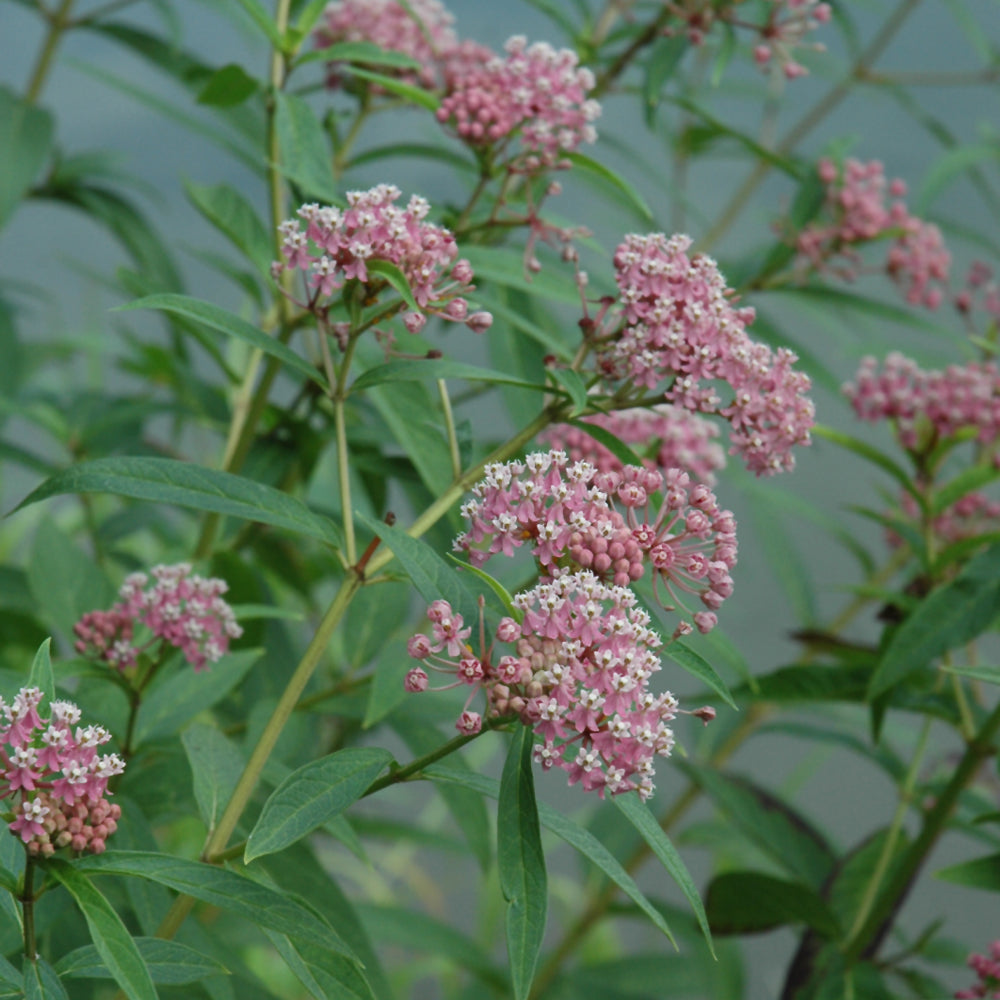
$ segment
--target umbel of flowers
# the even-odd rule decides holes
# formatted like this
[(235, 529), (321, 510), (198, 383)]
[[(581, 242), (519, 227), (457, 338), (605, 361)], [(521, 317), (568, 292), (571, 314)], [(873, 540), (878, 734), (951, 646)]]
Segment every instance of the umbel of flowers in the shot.
[[(764, 476), (794, 467), (793, 447), (809, 444), (815, 409), (807, 394), (812, 386), (809, 377), (795, 369), (796, 354), (783, 348), (776, 351), (751, 339), (745, 329), (754, 319), (753, 308), (735, 308), (732, 294), (713, 259), (703, 254), (688, 255), (690, 237), (656, 233), (647, 235), (628, 234), (615, 252), (614, 265), (619, 293), (618, 310), (605, 305), (595, 319), (585, 318), (584, 325), (597, 352), (599, 373), (608, 381), (619, 381), (640, 390), (662, 391), (665, 400), (690, 412), (720, 415), (730, 424), (731, 453), (739, 453), (751, 471)], [(723, 385), (729, 388), (725, 399), (718, 394)]]
[(396, 204), (402, 192), (392, 185), (381, 184), (367, 191), (348, 191), (346, 209), (307, 203), (298, 210), (298, 218), (287, 220), (280, 225), (282, 259), (271, 267), (276, 279), (285, 271), (302, 271), (306, 289), (306, 301), (299, 304), (324, 316), (332, 298), (351, 278), (365, 284), (373, 279), (368, 270), (375, 261), (392, 264), (406, 276), (419, 309), (405, 314), (404, 323), (411, 334), (420, 331), (430, 313), (464, 324), (479, 333), (491, 326), (492, 316), (486, 312), (470, 312), (464, 295), (472, 290), (473, 271), (468, 261), (459, 258), (455, 237), (447, 230), (425, 221), (430, 207), (426, 200), (414, 194), (404, 208)]
[[(433, 635), (415, 635), (408, 646), (411, 656), (424, 662), (407, 673), (406, 688), (414, 692), (428, 689), (428, 669), (452, 675), (445, 688), (467, 684), (472, 690), (456, 727), (463, 732), (478, 733), (483, 719), (469, 708), (477, 691), (484, 690), (490, 716), (515, 714), (542, 738), (534, 756), (545, 768), (560, 767), (588, 790), (619, 792), (635, 788), (645, 798), (653, 792), (653, 758), (668, 755), (674, 740), (667, 723), (679, 712), (673, 695), (651, 693), (648, 679), (661, 668), (655, 651), (662, 643), (629, 586), (651, 568), (655, 593), (669, 610), (683, 609), (686, 616), (674, 630), (674, 640), (697, 629), (706, 633), (717, 623), (715, 612), (732, 592), (730, 572), (736, 561), (735, 524), (731, 512), (720, 510), (714, 494), (705, 484), (692, 485), (686, 472), (627, 466), (620, 471), (600, 472), (587, 461), (570, 462), (565, 452), (533, 453), (524, 460), (491, 465), (461, 511), (470, 526), (455, 542), (476, 567), (495, 555), (529, 545), (540, 572), (541, 583), (513, 599), (522, 619), (504, 618), (488, 647), (483, 640), (478, 656), (467, 641), (472, 631), (445, 601), (434, 602), (428, 611)], [(705, 608), (692, 614), (683, 608), (681, 594), (697, 597)], [(510, 652), (497, 651), (496, 642), (508, 645)], [(706, 720), (714, 714), (708, 709), (698, 712)]]
[(103, 853), (107, 838), (115, 832), (121, 809), (106, 800), (108, 779), (123, 772), (125, 764), (116, 754), (100, 754), (98, 748), (110, 741), (110, 735), (101, 725), (80, 726), (81, 714), (76, 705), (66, 701), (51, 701), (49, 718), (43, 718), (39, 711), (43, 693), (36, 687), (22, 688), (10, 704), (0, 698), (0, 759), (3, 770), (0, 798), (6, 800), (9, 829), (18, 835), (30, 853), (46, 856), (65, 846), (77, 852)]
[(80, 654), (105, 663), (122, 672), (135, 667), (139, 656), (159, 642), (179, 649), (195, 670), (204, 670), (228, 652), (230, 640), (242, 636), (242, 629), (236, 621), (232, 609), (222, 596), (228, 589), (227, 582), (218, 578), (204, 578), (192, 572), (189, 563), (171, 565), (158, 565), (151, 570), (152, 582), (145, 573), (135, 573), (126, 578), (119, 592), (119, 600), (110, 609), (87, 612), (73, 628), (77, 637), (75, 648)]

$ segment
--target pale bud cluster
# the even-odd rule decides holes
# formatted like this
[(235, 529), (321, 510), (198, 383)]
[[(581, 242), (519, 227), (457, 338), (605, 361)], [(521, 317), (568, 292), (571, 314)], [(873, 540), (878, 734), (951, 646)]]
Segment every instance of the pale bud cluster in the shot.
[(108, 779), (124, 772), (125, 762), (115, 754), (102, 754), (97, 750), (112, 738), (102, 726), (79, 726), (81, 714), (76, 705), (66, 701), (52, 701), (49, 719), (39, 715), (42, 691), (31, 687), (21, 689), (10, 704), (0, 697), (0, 768), (0, 798), (9, 800), (9, 829), (20, 837), (29, 852), (47, 857), (63, 846), (75, 851), (104, 852), (107, 838), (116, 831), (121, 808), (106, 801)]
[(420, 311), (407, 312), (402, 321), (411, 334), (421, 330), (429, 313), (463, 324), (477, 333), (489, 328), (493, 317), (487, 312), (471, 312), (463, 295), (472, 290), (473, 271), (468, 261), (458, 258), (455, 237), (447, 230), (425, 221), (431, 207), (426, 200), (414, 194), (403, 208), (396, 204), (402, 193), (396, 186), (381, 184), (367, 191), (348, 191), (346, 210), (309, 203), (298, 209), (298, 218), (285, 221), (280, 225), (283, 261), (271, 266), (276, 279), (284, 270), (302, 270), (306, 282), (309, 308), (325, 308), (325, 303), (347, 280), (356, 279), (364, 285), (378, 279), (373, 262), (384, 262), (394, 265), (406, 277)]
[[(140, 654), (158, 640), (179, 649), (195, 670), (206, 669), (208, 664), (216, 662), (228, 651), (230, 640), (243, 635), (232, 610), (222, 596), (228, 589), (226, 582), (218, 578), (204, 578), (191, 572), (190, 564), (182, 563), (171, 566), (159, 565), (151, 570), (152, 580), (144, 573), (135, 573), (127, 577), (119, 592), (119, 601), (108, 610), (87, 612), (73, 628), (77, 638), (75, 648), (80, 654), (103, 662), (123, 672), (135, 666)], [(140, 647), (135, 644), (137, 627), (147, 630), (153, 636)]]

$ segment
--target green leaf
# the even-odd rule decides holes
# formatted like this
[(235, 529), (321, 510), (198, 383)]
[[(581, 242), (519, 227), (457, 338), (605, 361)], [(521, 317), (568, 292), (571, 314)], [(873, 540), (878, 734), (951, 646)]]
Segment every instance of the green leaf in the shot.
[[(538, 805), (539, 819), (541, 824), (585, 857), (618, 886), (627, 897), (633, 901), (664, 935), (674, 942), (674, 938), (660, 911), (650, 903), (632, 877), (610, 851), (588, 830), (541, 801)], [(432, 766), (425, 769), (425, 776), (438, 783), (453, 783), (496, 799), (499, 794), (499, 783), (483, 775), (459, 772), (450, 767)]]
[(704, 682), (731, 707), (738, 711), (738, 706), (730, 694), (726, 685), (705, 658), (697, 652), (679, 640), (675, 640), (663, 646), (663, 653), (684, 669)]
[(52, 141), (54, 123), (51, 115), (45, 110), (32, 106), (8, 87), (0, 87), (0, 147), (3, 151), (4, 168), (0, 173), (0, 229), (6, 223), (27, 190), (36, 179), (48, 156)]
[(69, 1000), (69, 996), (52, 966), (39, 956), (35, 961), (25, 961), (23, 969), (24, 981), (24, 1000)]
[(412, 310), (419, 311), (420, 308), (414, 296), (408, 280), (403, 272), (396, 265), (384, 260), (372, 259), (365, 264), (368, 273), (380, 276), (395, 290)]
[(759, 933), (792, 923), (804, 923), (828, 939), (835, 939), (842, 933), (837, 919), (825, 902), (815, 891), (801, 884), (750, 871), (724, 873), (715, 877), (709, 885), (706, 896), (706, 910), (713, 934), (740, 934)]
[(369, 70), (363, 69), (355, 65), (348, 64), (344, 66), (344, 72), (378, 85), (383, 89), (432, 112), (436, 112), (440, 105), (440, 100), (431, 92), (389, 76)]
[(40, 646), (34, 657), (28, 680), (28, 686), (38, 688), (43, 693), (42, 706), (48, 705), (55, 698), (56, 687), (50, 652), (51, 638), (47, 638)]
[[(7, 959), (0, 957), (0, 997), (13, 997), (21, 1000), (24, 994), (24, 977)], [(12, 893), (17, 894), (16, 886)]]
[(299, 768), (286, 778), (266, 801), (260, 816), (248, 840), (244, 856), (245, 864), (256, 858), (282, 850), (341, 813), (362, 796), (377, 776), (393, 759), (389, 752), (379, 748), (362, 747), (344, 749)]
[(504, 609), (506, 615), (519, 623), (523, 622), (524, 612), (513, 604), (513, 597), (504, 585), (498, 580), (480, 568), (463, 561), (451, 553), (447, 553), (449, 557), (464, 573), (469, 573), (481, 581), (496, 595)]
[(971, 145), (961, 145), (942, 154), (926, 174), (915, 201), (914, 211), (921, 216), (926, 214), (931, 205), (945, 189), (967, 171), (985, 162), (1000, 162), (1000, 144), (991, 142)]
[(547, 905), (547, 881), (533, 781), (532, 762), (533, 734), (528, 727), (518, 726), (511, 743), (500, 783), (497, 825), (498, 867), (501, 889), (507, 904), (505, 921), (510, 972), (515, 1000), (525, 1000), (529, 995), (545, 928)]
[(314, 912), (288, 896), (271, 889), (231, 870), (153, 852), (131, 851), (109, 851), (100, 855), (83, 857), (74, 863), (76, 870), (84, 874), (132, 876), (150, 880), (242, 917), (257, 925), (356, 959), (351, 950), (337, 934)]
[(328, 390), (329, 386), (324, 375), (316, 368), (274, 337), (269, 336), (250, 323), (236, 315), (210, 303), (187, 296), (173, 293), (164, 293), (147, 296), (118, 308), (118, 312), (140, 309), (155, 309), (182, 316), (238, 339), (281, 361), (289, 370), (294, 371)]
[(1000, 892), (1000, 852), (990, 855), (944, 868), (935, 873), (935, 877), (953, 883), (973, 888), (996, 892)]
[(392, 551), (422, 597), (429, 603), (440, 598), (446, 600), (457, 613), (461, 614), (466, 624), (474, 625), (479, 615), (478, 596), (465, 586), (458, 571), (444, 560), (424, 541), (412, 537), (400, 528), (384, 524), (355, 511), (355, 519), (380, 538)]
[(1000, 470), (991, 465), (976, 465), (964, 470), (934, 493), (931, 502), (931, 514), (936, 516), (944, 511), (966, 495), (1000, 478)]
[(275, 49), (282, 51), (284, 46), (284, 40), (273, 18), (260, 0), (236, 0), (246, 12), (254, 23), (261, 31)]
[(933, 590), (906, 619), (893, 635), (871, 679), (868, 691), (871, 699), (899, 683), (912, 673), (926, 666), (939, 656), (972, 640), (990, 627), (1000, 613), (1000, 544), (995, 544), (969, 562), (952, 581)]
[(580, 375), (575, 371), (571, 369), (551, 368), (548, 372), (556, 384), (566, 391), (573, 405), (569, 418), (575, 417), (589, 409), (589, 399), (586, 385)]
[(502, 968), (498, 966), (475, 940), (458, 930), (423, 912), (416, 920), (412, 910), (394, 906), (365, 904), (358, 906), (358, 912), (372, 939), (379, 944), (405, 949), (418, 955), (446, 959), (458, 967), (467, 970), (501, 996), (509, 995), (510, 981)]
[(461, 379), (467, 381), (510, 385), (542, 392), (552, 391), (549, 386), (509, 377), (500, 372), (464, 363), (442, 359), (427, 358), (423, 359), (391, 362), (374, 367), (363, 373), (351, 384), (350, 392), (358, 392), (371, 387), (388, 383), (432, 380), (437, 379)]
[(179, 671), (161, 683), (155, 685), (145, 697), (136, 715), (134, 743), (138, 745), (152, 740), (171, 736), (188, 721), (221, 700), (240, 684), (255, 662), (261, 657), (263, 649), (252, 649), (229, 653), (205, 671), (196, 672), (185, 664)]
[(650, 222), (653, 218), (653, 213), (639, 192), (629, 181), (592, 158), (577, 152), (564, 153), (563, 158), (569, 160), (576, 169), (584, 172), (598, 181), (601, 187), (606, 189), (610, 188), (611, 192), (622, 196), (627, 206), (634, 210), (643, 219)]
[(172, 459), (145, 457), (112, 457), (85, 462), (65, 470), (45, 481), (17, 506), (17, 510), (53, 496), (70, 493), (96, 493), (107, 492), (128, 497), (208, 511), (266, 524), (317, 539), (336, 548), (341, 545), (341, 534), (332, 521), (314, 513), (302, 502), (280, 491), (246, 478)]
[(830, 441), (856, 454), (874, 464), (887, 473), (909, 492), (914, 493), (915, 489), (907, 472), (890, 458), (871, 445), (845, 433), (826, 426), (817, 424), (812, 429), (812, 433), (819, 437)]
[(39, 522), (32, 540), (28, 565), (28, 582), (31, 594), (43, 619), (58, 630), (68, 639), (73, 637), (72, 627), (86, 612), (109, 606), (115, 595), (100, 569), (50, 517), (46, 516)]
[(120, 987), (131, 1000), (156, 1000), (157, 996), (149, 971), (132, 937), (111, 905), (86, 876), (82, 874), (67, 861), (53, 858), (45, 862), (45, 870), (66, 888), (83, 914), (94, 945), (104, 964)]
[(713, 956), (715, 955), (709, 924), (702, 901), (691, 876), (668, 836), (636, 793), (630, 792), (613, 796), (612, 801), (639, 833), (679, 888), (691, 907)]
[(225, 107), (237, 105), (248, 99), (258, 89), (257, 81), (246, 73), (239, 64), (231, 63), (222, 67), (213, 74), (197, 96), (197, 103)]
[(664, 84), (672, 78), (690, 46), (688, 40), (682, 33), (674, 37), (661, 37), (652, 46), (644, 65), (645, 74), (643, 86), (643, 95), (645, 103), (647, 124), (652, 125), (652, 113), (659, 105)]
[(584, 432), (609, 451), (625, 465), (642, 466), (644, 462), (639, 455), (612, 433), (603, 427), (585, 420), (571, 418), (565, 422)]
[(946, 672), (968, 677), (985, 683), (1000, 684), (1000, 667), (978, 666), (979, 667), (963, 666), (950, 666), (946, 665), (941, 668)]
[[(186, 945), (151, 937), (140, 937), (133, 939), (154, 983), (165, 985), (189, 985), (210, 976), (229, 975), (229, 970), (218, 961)], [(71, 979), (88, 978), (113, 978), (95, 946), (85, 945), (66, 954), (56, 964), (55, 969), (60, 976)]]
[(268, 275), (274, 252), (270, 238), (257, 212), (249, 201), (236, 189), (226, 184), (200, 185), (185, 181), (185, 192), (195, 208), (247, 258), (261, 275)]
[(192, 771), (194, 796), (201, 816), (210, 831), (214, 830), (218, 820), (227, 805), (245, 765), (244, 754), (214, 726), (196, 722), (187, 728), (180, 737)]
[(422, 65), (419, 61), (403, 53), (384, 49), (372, 42), (360, 41), (338, 42), (323, 48), (312, 50), (297, 57), (294, 65), (298, 66), (317, 61), (340, 62), (387, 66), (402, 69), (421, 69)]
[(503, 248), (469, 245), (463, 247), (463, 255), (470, 261), (477, 279), (477, 284), (482, 281), (494, 282), (500, 285), (524, 291), (533, 296), (540, 296), (580, 308), (580, 293), (571, 277), (556, 271), (542, 271), (529, 277), (525, 276), (522, 253)]
[(678, 762), (678, 766), (708, 794), (733, 825), (788, 872), (818, 891), (834, 866), (834, 854), (822, 834), (803, 817), (775, 795), (746, 779), (726, 774), (707, 767), (697, 767), (687, 762)]
[(275, 125), (280, 153), (282, 172), (301, 188), (306, 196), (315, 197), (331, 205), (341, 204), (332, 170), (332, 160), (327, 138), (320, 123), (312, 109), (303, 98), (280, 91), (276, 96)]

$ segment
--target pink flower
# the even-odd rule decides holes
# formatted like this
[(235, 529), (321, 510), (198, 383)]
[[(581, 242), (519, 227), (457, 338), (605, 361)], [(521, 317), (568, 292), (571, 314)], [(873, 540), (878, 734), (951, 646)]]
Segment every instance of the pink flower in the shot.
[(992, 943), (989, 956), (974, 953), (969, 956), (967, 964), (977, 975), (979, 981), (969, 989), (959, 991), (954, 994), (956, 1000), (976, 1000), (976, 998), (1000, 998), (1000, 939)]
[(10, 799), (15, 818), (8, 827), (21, 838), (31, 853), (51, 854), (59, 847), (70, 845), (76, 851), (102, 852), (107, 837), (115, 830), (121, 809), (106, 802), (108, 779), (123, 772), (125, 764), (116, 754), (99, 755), (96, 749), (110, 740), (110, 734), (100, 726), (78, 726), (80, 710), (70, 702), (52, 701), (47, 720), (36, 711), (42, 696), (37, 689), (23, 688), (10, 706), (0, 699), (0, 710), (6, 723), (0, 726), (0, 761), (3, 767), (0, 798)]
[(126, 579), (119, 592), (120, 600), (107, 611), (88, 611), (74, 627), (77, 652), (123, 671), (135, 666), (139, 653), (149, 647), (150, 641), (139, 649), (133, 644), (136, 627), (145, 627), (153, 637), (179, 649), (196, 670), (206, 669), (208, 664), (219, 660), (228, 650), (230, 640), (243, 635), (231, 608), (222, 596), (228, 589), (226, 582), (217, 578), (204, 578), (191, 572), (190, 564), (182, 563), (172, 566), (158, 565), (152, 569), (153, 584), (145, 573), (133, 573)]
[(456, 261), (458, 249), (450, 231), (424, 221), (430, 208), (425, 199), (413, 195), (404, 208), (395, 204), (402, 195), (397, 187), (381, 184), (367, 191), (348, 191), (346, 211), (310, 203), (300, 207), (297, 218), (281, 223), (283, 266), (279, 261), (278, 274), (283, 270), (302, 270), (309, 300), (303, 308), (327, 308), (326, 303), (349, 279), (370, 283), (369, 265), (376, 261), (391, 263), (404, 273), (420, 311), (409, 310), (402, 319), (409, 333), (419, 332), (430, 313), (463, 323), (479, 333), (488, 326), (481, 311), (467, 316), (467, 305), (462, 297), (471, 290), (472, 270), (467, 261)]
[(452, 127), (459, 137), (474, 147), (495, 145), (516, 134), (528, 156), (524, 158), (526, 169), (555, 165), (561, 155), (597, 138), (592, 123), (600, 114), (600, 104), (585, 97), (595, 84), (593, 74), (587, 69), (578, 67), (577, 53), (567, 49), (557, 50), (547, 43), (528, 44), (522, 36), (513, 36), (505, 45), (506, 56), (482, 59), (453, 59), (448, 69), (448, 91), (436, 114), (439, 121)]
[[(420, 70), (380, 68), (380, 72), (387, 72), (405, 81), (431, 88), (437, 84), (436, 62), (458, 46), (458, 40), (452, 28), (454, 19), (439, 0), (408, 0), (406, 7), (395, 0), (335, 0), (328, 4), (323, 14), (323, 25), (315, 34), (316, 44), (324, 48), (341, 42), (370, 42), (386, 50), (409, 56), (421, 65)], [(342, 81), (336, 63), (330, 63), (327, 86), (338, 87)]]

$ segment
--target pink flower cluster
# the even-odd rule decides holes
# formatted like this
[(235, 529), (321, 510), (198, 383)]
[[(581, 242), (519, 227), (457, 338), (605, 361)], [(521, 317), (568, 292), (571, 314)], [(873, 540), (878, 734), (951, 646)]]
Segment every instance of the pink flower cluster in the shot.
[(347, 192), (348, 209), (306, 204), (299, 209), (297, 218), (281, 223), (283, 262), (276, 262), (271, 268), (276, 278), (285, 270), (303, 270), (309, 293), (309, 309), (333, 294), (347, 279), (370, 282), (368, 263), (378, 261), (391, 263), (404, 272), (420, 310), (407, 312), (403, 322), (412, 334), (421, 330), (428, 314), (437, 314), (481, 332), (491, 326), (492, 318), (488, 312), (469, 313), (467, 301), (461, 296), (472, 289), (473, 271), (467, 260), (458, 259), (456, 242), (450, 231), (424, 221), (430, 209), (426, 199), (413, 195), (404, 209), (395, 204), (402, 194), (396, 186), (381, 184), (367, 191)]
[[(389, 70), (401, 79), (430, 88), (437, 84), (436, 64), (438, 59), (459, 45), (452, 26), (454, 18), (438, 0), (409, 0), (405, 8), (398, 0), (336, 0), (327, 5), (323, 13), (323, 25), (315, 34), (316, 43), (322, 48), (343, 42), (370, 42), (385, 50), (402, 53), (420, 63), (421, 70)], [(340, 78), (333, 63), (326, 82), (332, 87), (340, 84)]]
[[(848, 159), (841, 170), (830, 159), (823, 159), (818, 166), (819, 177), (827, 186), (826, 203), (827, 222), (813, 222), (796, 237), (796, 249), (815, 269), (825, 269), (835, 260), (834, 272), (846, 280), (853, 280), (859, 272), (862, 257), (856, 248), (862, 244), (885, 237), (894, 238), (884, 266), (891, 278), (902, 288), (908, 302), (934, 309), (941, 303), (950, 272), (950, 257), (937, 227), (911, 214), (902, 198), (906, 192), (905, 184), (899, 178), (888, 183), (880, 161), (862, 162)], [(887, 195), (897, 200), (887, 204)]]
[[(95, 611), (85, 614), (73, 628), (77, 638), (75, 649), (82, 655), (102, 661), (123, 672), (135, 666), (139, 656), (159, 640), (180, 650), (195, 670), (205, 669), (209, 663), (216, 662), (227, 652), (230, 640), (243, 635), (231, 608), (222, 596), (229, 589), (224, 580), (191, 574), (191, 565), (183, 563), (171, 566), (158, 565), (152, 569), (153, 584), (145, 573), (135, 573), (127, 577), (119, 592), (120, 600), (107, 611)], [(135, 631), (141, 625), (153, 636), (141, 646), (134, 645)]]
[[(633, 408), (587, 417), (583, 421), (605, 430), (643, 455), (653, 455), (644, 464), (662, 470), (681, 467), (696, 480), (710, 486), (715, 482), (714, 471), (725, 467), (725, 453), (716, 440), (720, 434), (717, 426), (706, 419), (673, 404), (661, 404), (648, 409)], [(552, 449), (565, 451), (572, 461), (589, 461), (601, 472), (622, 472), (623, 464), (618, 457), (581, 427), (568, 424), (554, 425), (540, 436)]]
[[(616, 330), (607, 316), (594, 323), (593, 335), (605, 377), (628, 380), (649, 390), (670, 379), (664, 398), (689, 411), (718, 414), (731, 424), (731, 453), (740, 453), (749, 469), (762, 476), (794, 467), (793, 446), (809, 444), (815, 409), (808, 396), (811, 380), (793, 367), (798, 357), (786, 348), (773, 352), (767, 345), (753, 342), (745, 330), (755, 316), (752, 308), (734, 308), (731, 293), (714, 260), (704, 255), (688, 256), (689, 237), (659, 233), (643, 236), (631, 234), (617, 247), (614, 262), (623, 320)], [(715, 393), (717, 382), (727, 383), (733, 393), (726, 402)]]
[[(773, 63), (779, 65), (789, 80), (805, 75), (808, 71), (793, 58), (793, 49), (804, 46), (804, 37), (832, 17), (830, 4), (816, 0), (767, 0), (767, 18), (762, 24), (742, 20), (742, 0), (731, 2), (714, 0), (667, 0), (664, 4), (677, 18), (685, 23), (688, 39), (695, 45), (702, 44), (706, 35), (717, 21), (758, 34), (759, 42), (754, 50), (754, 61), (763, 68)], [(821, 52), (826, 46), (813, 42), (809, 47)]]
[(976, 311), (984, 311), (993, 323), (1000, 322), (1000, 288), (995, 279), (992, 269), (982, 261), (976, 261), (969, 267), (964, 288), (956, 296), (954, 302), (956, 308), (967, 316)]
[[(484, 479), (472, 489), (473, 497), (461, 507), (469, 529), (456, 539), (455, 550), (465, 552), (473, 566), (481, 566), (494, 554), (512, 555), (514, 550), (528, 543), (543, 574), (580, 568), (591, 570), (601, 581), (624, 587), (643, 576), (647, 561), (653, 568), (654, 592), (662, 585), (666, 591), (664, 607), (670, 611), (682, 604), (678, 593), (696, 595), (708, 610), (692, 614), (693, 625), (705, 633), (717, 623), (715, 612), (733, 591), (730, 571), (736, 564), (737, 549), (733, 514), (719, 508), (716, 497), (706, 485), (691, 486), (688, 474), (677, 468), (665, 472), (627, 465), (621, 472), (600, 472), (588, 462), (571, 462), (563, 451), (529, 454), (525, 460), (487, 466)], [(685, 621), (678, 634), (688, 634), (693, 627)], [(664, 498), (657, 504), (655, 496), (662, 489)], [(624, 508), (624, 516), (614, 505)]]
[(76, 851), (104, 852), (107, 838), (115, 832), (121, 809), (106, 800), (108, 779), (123, 772), (125, 764), (116, 754), (98, 754), (98, 748), (110, 740), (110, 734), (100, 726), (79, 726), (80, 710), (68, 701), (51, 701), (49, 719), (42, 718), (38, 710), (43, 694), (38, 688), (21, 688), (10, 705), (0, 698), (3, 722), (0, 726), (0, 798), (11, 800), (14, 817), (8, 828), (20, 837), (30, 853), (48, 856), (63, 846)]
[(524, 36), (513, 36), (505, 45), (506, 55), (485, 61), (453, 61), (450, 69), (447, 94), (436, 114), (440, 122), (449, 124), (464, 141), (474, 146), (493, 145), (517, 133), (523, 146), (528, 152), (523, 169), (531, 170), (558, 164), (559, 156), (597, 138), (592, 122), (600, 115), (600, 104), (585, 97), (595, 84), (593, 75), (588, 69), (579, 67), (576, 53), (567, 49), (558, 50), (544, 42), (528, 45)]
[(978, 998), (993, 998), (993, 1000), (1000, 1000), (1000, 939), (992, 943), (989, 956), (976, 953), (971, 954), (967, 963), (980, 979), (971, 988), (959, 991), (954, 994), (955, 1000), (978, 1000)]
[[(991, 499), (981, 492), (971, 492), (962, 497), (932, 520), (931, 527), (936, 538), (945, 544), (949, 544), (970, 538), (974, 538), (995, 529), (1000, 520), (1000, 502)], [(919, 522), (920, 511), (916, 501), (910, 493), (904, 492), (901, 497), (900, 504), (903, 514), (914, 522)], [(903, 544), (903, 540), (891, 530), (886, 533), (890, 547), (897, 547)]]
[[(644, 799), (652, 794), (655, 756), (669, 756), (675, 739), (667, 724), (677, 715), (677, 700), (669, 693), (655, 695), (647, 688), (650, 677), (661, 668), (656, 650), (662, 643), (629, 588), (605, 584), (587, 569), (559, 574), (516, 596), (514, 602), (524, 619), (503, 618), (496, 630), (495, 640), (512, 650), (502, 654), (493, 641), (476, 656), (466, 642), (471, 631), (445, 601), (435, 601), (428, 610), (433, 636), (413, 635), (408, 652), (431, 670), (457, 678), (434, 691), (467, 684), (473, 689), (457, 724), (460, 731), (472, 734), (481, 730), (481, 716), (467, 708), (478, 691), (485, 690), (488, 714), (493, 717), (515, 714), (541, 738), (533, 754), (544, 769), (559, 767), (569, 775), (569, 782), (602, 795), (636, 789)], [(424, 667), (414, 667), (407, 675), (406, 686), (409, 691), (427, 690), (429, 677)]]
[(854, 380), (844, 385), (843, 391), (851, 401), (858, 417), (868, 421), (893, 420), (901, 444), (910, 451), (921, 451), (967, 428), (976, 428), (978, 442), (989, 446), (1000, 438), (1000, 371), (995, 364), (973, 362), (963, 365), (952, 365), (942, 371), (924, 371), (912, 360), (894, 351), (886, 359), (881, 372), (876, 358), (865, 357)]

